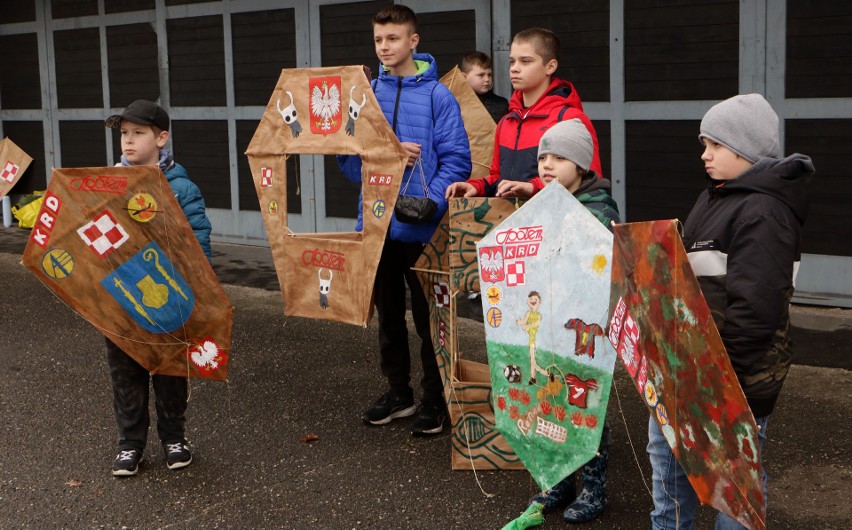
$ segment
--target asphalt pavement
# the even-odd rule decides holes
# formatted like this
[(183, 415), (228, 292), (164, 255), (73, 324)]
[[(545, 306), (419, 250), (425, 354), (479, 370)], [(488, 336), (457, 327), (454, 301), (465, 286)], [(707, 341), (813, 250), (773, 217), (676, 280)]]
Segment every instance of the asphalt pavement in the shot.
[[(235, 307), (230, 381), (226, 383), (192, 380), (187, 432), (196, 457), (192, 465), (180, 471), (168, 471), (153, 426), (139, 475), (119, 480), (110, 475), (116, 436), (102, 336), (19, 265), (28, 232), (13, 227), (0, 230), (0, 473), (0, 528), (375, 528), (379, 529), (500, 528), (520, 513), (537, 487), (525, 471), (451, 471), (449, 432), (427, 439), (411, 437), (409, 418), (379, 428), (363, 426), (359, 415), (385, 389), (378, 367), (375, 319), (367, 328), (285, 316), (268, 247), (214, 243), (213, 265)], [(852, 528), (852, 483), (849, 411), (852, 404), (852, 311), (798, 306), (793, 309), (797, 358), (769, 424), (765, 463), (770, 478), (768, 528)], [(609, 409), (614, 441), (610, 451), (608, 508), (600, 518), (582, 528), (648, 529), (650, 470), (645, 450), (647, 413), (625, 372), (618, 367)], [(484, 361), (484, 334), (480, 323), (460, 318), (460, 347), (467, 357)], [(698, 528), (712, 528), (713, 510), (701, 508)], [(540, 529), (568, 528), (555, 513)], [(316, 435), (314, 443), (302, 442), (304, 435)]]

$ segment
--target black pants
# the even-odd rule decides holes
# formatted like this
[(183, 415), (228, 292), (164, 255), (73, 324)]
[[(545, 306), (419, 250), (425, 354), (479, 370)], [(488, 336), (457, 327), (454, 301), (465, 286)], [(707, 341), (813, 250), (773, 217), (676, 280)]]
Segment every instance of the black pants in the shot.
[(149, 422), (149, 380), (153, 383), (157, 416), (157, 428), (159, 437), (162, 442), (185, 441), (185, 414), (188, 396), (188, 379), (183, 377), (160, 375), (149, 376), (149, 372), (112, 342), (106, 338), (108, 364), (113, 386), (114, 408), (119, 434), (119, 450), (134, 449), (145, 450)]
[(443, 386), (431, 338), (429, 308), (422, 288), (415, 272), (410, 269), (422, 252), (424, 245), (419, 243), (408, 243), (386, 240), (378, 267), (375, 285), (375, 300), (379, 324), (379, 342), (382, 372), (388, 380), (391, 389), (402, 395), (410, 394), (410, 373), (411, 363), (406, 322), (406, 307), (405, 286), (407, 282), (411, 295), (412, 313), (416, 331), (421, 341), (420, 354), (423, 370), (422, 388), (424, 401), (443, 402)]

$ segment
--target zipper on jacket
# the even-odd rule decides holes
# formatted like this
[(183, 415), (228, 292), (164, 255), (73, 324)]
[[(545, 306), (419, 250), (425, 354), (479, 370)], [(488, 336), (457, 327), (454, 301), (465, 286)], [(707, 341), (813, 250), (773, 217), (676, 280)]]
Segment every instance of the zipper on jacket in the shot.
[[(517, 158), (517, 151), (522, 127), (525, 120), (526, 116), (521, 117), (519, 112), (518, 114), (519, 120), (513, 154), (512, 159), (512, 164), (509, 176), (514, 176), (514, 171), (515, 165)], [(503, 178), (501, 175), (501, 181)]]
[(398, 76), (397, 92), (395, 102), (393, 118), (392, 129), (398, 138), (397, 124), (398, 110), (401, 97), (401, 92), (403, 79), (402, 76)]

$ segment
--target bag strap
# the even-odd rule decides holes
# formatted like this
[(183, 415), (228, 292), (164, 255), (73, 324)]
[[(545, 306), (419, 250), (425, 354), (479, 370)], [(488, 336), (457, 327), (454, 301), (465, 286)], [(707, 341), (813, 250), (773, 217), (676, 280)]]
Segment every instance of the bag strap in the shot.
[(414, 166), (409, 176), (409, 178), (406, 182), (404, 186), (400, 191), (399, 194), (404, 194), (408, 187), (411, 181), (415, 169), (419, 171), (422, 185), (424, 190), (424, 194), (426, 198), (430, 198), (428, 189), (422, 164), (422, 158), (418, 157), (415, 161)]

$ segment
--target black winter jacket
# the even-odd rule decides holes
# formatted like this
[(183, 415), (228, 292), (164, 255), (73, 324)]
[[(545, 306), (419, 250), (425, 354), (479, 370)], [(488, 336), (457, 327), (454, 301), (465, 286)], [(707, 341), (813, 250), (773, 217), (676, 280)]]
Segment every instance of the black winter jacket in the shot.
[(815, 171), (808, 156), (795, 154), (785, 159), (763, 158), (740, 176), (730, 181), (712, 181), (698, 199), (684, 224), (683, 239), (691, 265), (711, 310), (732, 364), (753, 413), (758, 418), (772, 412), (792, 360), (791, 342), (789, 335), (789, 303), (793, 293), (795, 276), (800, 258), (801, 232), (808, 210), (805, 184)]

